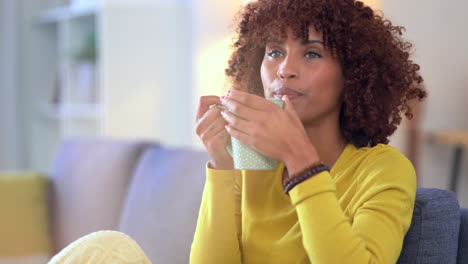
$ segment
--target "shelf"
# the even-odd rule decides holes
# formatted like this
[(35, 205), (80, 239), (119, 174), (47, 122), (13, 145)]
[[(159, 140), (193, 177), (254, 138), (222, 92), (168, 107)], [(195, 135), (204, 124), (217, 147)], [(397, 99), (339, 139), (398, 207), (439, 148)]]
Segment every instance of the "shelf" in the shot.
[(60, 21), (67, 20), (75, 18), (79, 18), (90, 17), (96, 14), (97, 10), (97, 6), (89, 6), (78, 8), (72, 8), (68, 6), (64, 6), (62, 7), (58, 7), (46, 10), (42, 12), (38, 15), (37, 21), (42, 24), (56, 23)]
[[(187, 16), (191, 12), (189, 4), (172, 4), (186, 0), (165, 1), (171, 5), (166, 6), (155, 0), (131, 1), (125, 0), (129, 5), (124, 8), (120, 5), (124, 0), (98, 1), (95, 7), (67, 6), (65, 2), (72, 4), (76, 1), (60, 1), (64, 5), (56, 8), (46, 8), (42, 5), (33, 10), (27, 11), (33, 16), (27, 20), (35, 24), (30, 38), (24, 44), (27, 49), (32, 51), (28, 69), (29, 82), (27, 106), (32, 115), (26, 131), (27, 141), (31, 143), (31, 151), (29, 159), (35, 168), (46, 168), (53, 158), (53, 152), (63, 139), (84, 136), (97, 136), (152, 139), (167, 138), (168, 144), (188, 144), (193, 137), (189, 132), (189, 122), (172, 122), (173, 119), (185, 119), (190, 107), (190, 98), (183, 98), (183, 107), (179, 106), (180, 100), (168, 100), (174, 89), (178, 93), (191, 85), (190, 78), (176, 78), (181, 75), (190, 75), (191, 70), (186, 58), (191, 54), (186, 48), (182, 54), (176, 48), (188, 41), (191, 33), (190, 20)], [(91, 32), (95, 34), (96, 63), (93, 70), (86, 71), (75, 63), (72, 56), (89, 42), (88, 36)], [(171, 65), (180, 65), (176, 73), (154, 58), (171, 61)], [(151, 32), (169, 32), (175, 32), (162, 40)], [(173, 115), (171, 119), (163, 114), (168, 108)], [(161, 55), (155, 47), (168, 51)], [(78, 2), (87, 3), (93, 0), (84, 0)], [(44, 156), (44, 149), (49, 150)], [(162, 96), (154, 96), (163, 92)]]
[(101, 117), (102, 109), (101, 105), (95, 104), (45, 104), (41, 106), (41, 112), (43, 116), (49, 119), (56, 120), (79, 120), (98, 121)]

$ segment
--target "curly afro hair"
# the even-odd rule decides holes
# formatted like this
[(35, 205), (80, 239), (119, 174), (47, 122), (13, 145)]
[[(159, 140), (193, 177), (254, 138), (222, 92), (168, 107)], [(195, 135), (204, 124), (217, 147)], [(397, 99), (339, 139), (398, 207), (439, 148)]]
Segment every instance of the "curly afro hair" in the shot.
[(345, 139), (357, 147), (374, 146), (380, 143), (388, 144), (388, 137), (393, 134), (402, 119), (401, 112), (411, 119), (412, 115), (409, 103), (413, 99), (421, 100), (426, 97), (423, 80), (419, 73), (420, 67), (410, 59), (412, 44), (401, 38), (404, 28), (399, 26), (395, 26), (388, 20), (359, 1), (351, 0), (258, 0), (248, 4), (241, 12), (232, 54), (225, 74), (232, 80), (232, 88), (264, 96), (260, 73), (260, 69), (265, 52), (265, 45), (269, 40), (287, 38), (287, 29), (291, 29), (296, 38), (308, 40), (308, 30), (311, 25), (322, 35), (325, 46), (341, 63), (344, 78), (343, 99), (340, 114), (340, 126)]

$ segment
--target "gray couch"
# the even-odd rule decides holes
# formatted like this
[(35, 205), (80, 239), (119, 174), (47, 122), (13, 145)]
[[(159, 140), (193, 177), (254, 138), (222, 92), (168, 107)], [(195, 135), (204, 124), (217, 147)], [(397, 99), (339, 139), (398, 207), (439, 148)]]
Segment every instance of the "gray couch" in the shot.
[(410, 229), (405, 237), (404, 244), (398, 263), (419, 263), (423, 264), (436, 263), (468, 263), (468, 208), (460, 208), (457, 200), (453, 192), (445, 190), (435, 189), (418, 188), (412, 223)]
[[(52, 221), (55, 250), (59, 250), (78, 237), (94, 231), (109, 229), (121, 231), (131, 236), (139, 243), (153, 263), (188, 263), (190, 246), (195, 228), (201, 195), (204, 183), (205, 166), (208, 156), (206, 152), (182, 148), (170, 148), (147, 142), (130, 142), (102, 139), (77, 139), (64, 142), (59, 149), (52, 170)], [(454, 194), (444, 190), (418, 188), (413, 222), (404, 242), (404, 247), (398, 263), (468, 263), (468, 210), (460, 208)]]

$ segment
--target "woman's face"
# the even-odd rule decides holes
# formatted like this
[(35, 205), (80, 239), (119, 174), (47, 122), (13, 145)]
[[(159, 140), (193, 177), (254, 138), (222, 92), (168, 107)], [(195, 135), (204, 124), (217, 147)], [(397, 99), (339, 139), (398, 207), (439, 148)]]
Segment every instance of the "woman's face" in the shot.
[(312, 26), (309, 29), (309, 41), (306, 43), (299, 39), (294, 38), (291, 30), (289, 30), (287, 39), (274, 41), (267, 43), (265, 51), (265, 55), (261, 67), (261, 77), (266, 98), (276, 97), (281, 98), (284, 94), (288, 96), (304, 125), (316, 125), (325, 121), (338, 120), (341, 103), (341, 97), (343, 86), (343, 81), (342, 70), (339, 61), (324, 47), (322, 36), (316, 32)]

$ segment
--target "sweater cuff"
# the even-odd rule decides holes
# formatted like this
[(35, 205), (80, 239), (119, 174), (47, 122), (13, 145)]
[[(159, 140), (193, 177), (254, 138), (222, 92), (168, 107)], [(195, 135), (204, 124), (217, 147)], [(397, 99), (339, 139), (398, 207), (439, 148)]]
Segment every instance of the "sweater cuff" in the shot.
[(289, 193), (291, 200), (293, 205), (296, 206), (306, 200), (315, 196), (325, 193), (330, 192), (336, 192), (335, 185), (328, 171), (324, 171), (303, 182), (300, 183), (293, 188)]
[(209, 167), (209, 162), (207, 162), (206, 165), (206, 175), (207, 179), (206, 180), (210, 182), (224, 182), (228, 181), (232, 182), (234, 175), (236, 175), (236, 170), (221, 170), (213, 169)]

